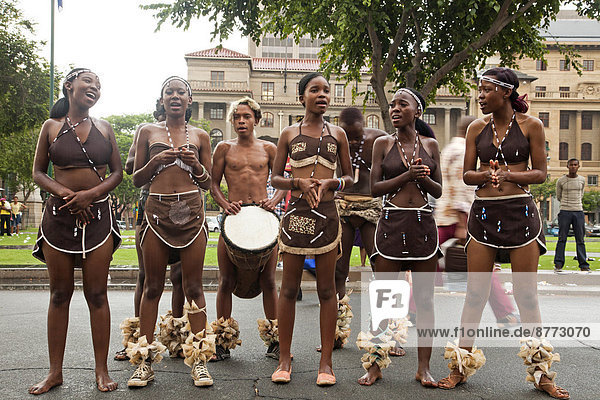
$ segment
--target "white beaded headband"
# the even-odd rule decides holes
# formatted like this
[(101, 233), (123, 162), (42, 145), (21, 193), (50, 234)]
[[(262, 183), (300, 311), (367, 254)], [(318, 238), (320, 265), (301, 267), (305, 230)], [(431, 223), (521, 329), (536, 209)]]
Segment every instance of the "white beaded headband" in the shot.
[(482, 81), (486, 81), (494, 84), (508, 89), (514, 89), (514, 85), (504, 82), (498, 80), (485, 75), (480, 78), (480, 82)]
[(91, 73), (93, 72), (89, 69), (79, 69), (77, 70), (72, 72), (66, 76), (65, 81), (70, 81), (71, 79), (75, 79), (77, 78), (79, 74), (86, 73)]
[(417, 104), (419, 112), (420, 110), (422, 113), (424, 108), (420, 100), (417, 95), (410, 90), (406, 88), (401, 88), (396, 91), (395, 95), (401, 93), (407, 93), (413, 97)]
[(170, 82), (174, 80), (178, 80), (182, 82), (186, 87), (188, 93), (191, 98), (192, 94), (192, 91), (190, 86), (188, 82), (184, 79), (180, 77), (176, 76), (172, 76), (172, 77), (167, 78), (163, 83), (161, 90), (161, 93), (164, 89), (164, 88), (168, 86)]

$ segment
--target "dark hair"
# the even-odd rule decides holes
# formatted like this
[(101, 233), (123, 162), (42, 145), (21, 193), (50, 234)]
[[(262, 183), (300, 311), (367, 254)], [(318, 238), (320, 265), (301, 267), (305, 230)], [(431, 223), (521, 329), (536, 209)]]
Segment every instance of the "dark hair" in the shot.
[(526, 95), (520, 96), (517, 91), (517, 89), (519, 86), (519, 80), (515, 72), (509, 68), (501, 67), (495, 67), (497, 68), (492, 68), (485, 71), (481, 76), (495, 76), (497, 80), (506, 83), (513, 85), (514, 87), (510, 96), (509, 99), (514, 110), (518, 112), (525, 113), (529, 110), (529, 106), (526, 101)]
[(312, 72), (303, 76), (300, 80), (298, 86), (298, 95), (304, 95), (304, 93), (309, 82), (313, 79), (319, 77), (324, 77), (321, 73), (317, 72)]
[(66, 75), (67, 77), (63, 83), (62, 92), (64, 96), (56, 101), (52, 108), (50, 112), (50, 118), (61, 118), (68, 114), (69, 106), (68, 93), (65, 87), (65, 83), (74, 81), (78, 76), (78, 71), (82, 71), (89, 72), (89, 69), (85, 68), (75, 68)]
[(344, 109), (340, 112), (339, 119), (340, 123), (344, 123), (350, 125), (351, 125), (357, 122), (363, 122), (364, 118), (362, 113), (360, 109), (356, 107), (349, 107)]
[(578, 159), (576, 158), (572, 158), (567, 161), (567, 165), (573, 161), (575, 161), (579, 164), (580, 163)]
[(164, 116), (165, 114), (165, 109), (163, 105), (161, 104), (160, 99), (157, 99), (155, 107), (155, 111), (153, 113), (153, 117), (157, 120), (159, 120), (160, 116)]
[(436, 139), (436, 138), (435, 134), (430, 126), (425, 122), (419, 118), (415, 118), (415, 129), (418, 134), (423, 136), (430, 137)]

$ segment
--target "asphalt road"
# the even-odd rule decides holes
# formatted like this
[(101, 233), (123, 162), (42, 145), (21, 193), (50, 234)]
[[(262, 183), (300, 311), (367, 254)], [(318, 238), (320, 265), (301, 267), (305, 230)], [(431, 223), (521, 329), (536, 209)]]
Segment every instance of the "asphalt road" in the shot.
[[(187, 366), (180, 360), (167, 357), (155, 367), (156, 381), (144, 389), (128, 390), (126, 383), (134, 368), (127, 362), (108, 361), (111, 376), (119, 382), (119, 390), (107, 394), (98, 392), (94, 385), (93, 357), (87, 308), (81, 291), (76, 291), (72, 301), (70, 325), (64, 364), (64, 384), (41, 397), (45, 399), (182, 399), (191, 398), (214, 399), (319, 399), (327, 397), (337, 399), (384, 399), (393, 398), (428, 399), (549, 399), (525, 381), (525, 368), (516, 354), (518, 350), (516, 340), (514, 347), (484, 348), (487, 364), (465, 384), (452, 391), (422, 388), (414, 379), (417, 364), (415, 347), (407, 347), (407, 356), (393, 359), (392, 364), (384, 373), (384, 379), (369, 388), (359, 386), (355, 380), (364, 373), (359, 361), (362, 354), (354, 344), (359, 328), (359, 318), (353, 320), (351, 341), (345, 349), (334, 352), (334, 368), (339, 384), (326, 389), (315, 386), (319, 355), (314, 349), (319, 344), (318, 327), (319, 308), (316, 293), (304, 293), (304, 301), (297, 303), (296, 327), (292, 351), (294, 355), (292, 382), (284, 386), (272, 384), (269, 377), (276, 367), (276, 361), (264, 357), (265, 348), (257, 333), (256, 319), (262, 316), (261, 299), (247, 300), (234, 299), (234, 317), (241, 323), (243, 346), (232, 351), (232, 359), (208, 365), (215, 382), (212, 388), (194, 388)], [(47, 372), (46, 315), (49, 294), (45, 291), (0, 291), (0, 335), (2, 339), (0, 375), (0, 399), (33, 398), (26, 392), (29, 386), (43, 378)], [(552, 366), (558, 373), (557, 382), (570, 390), (572, 399), (600, 399), (599, 371), (600, 347), (597, 343), (582, 343), (575, 347), (559, 347), (562, 361)], [(544, 296), (540, 300), (543, 318), (547, 321), (600, 323), (600, 297)], [(119, 322), (132, 313), (132, 291), (110, 291), (109, 296), (112, 313), (111, 355), (120, 348)], [(449, 318), (458, 321), (465, 296), (458, 294), (436, 295), (436, 316), (440, 320)], [(441, 346), (433, 350), (431, 363), (432, 373), (438, 380), (448, 374)], [(209, 319), (215, 316), (215, 293), (208, 293)], [(161, 313), (169, 307), (170, 294), (166, 291), (161, 304)], [(358, 314), (360, 297), (352, 295), (352, 304)], [(494, 320), (490, 310), (486, 308), (483, 320)], [(410, 332), (413, 345), (415, 332), (413, 327)]]

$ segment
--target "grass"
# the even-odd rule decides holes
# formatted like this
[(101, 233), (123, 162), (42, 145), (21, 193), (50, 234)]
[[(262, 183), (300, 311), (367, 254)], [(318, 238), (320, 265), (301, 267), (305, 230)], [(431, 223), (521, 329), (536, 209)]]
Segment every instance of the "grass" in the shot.
[[(28, 266), (39, 266), (43, 264), (33, 257), (29, 249), (0, 249), (0, 267), (5, 266), (23, 265)], [(111, 265), (129, 265), (138, 266), (136, 250), (132, 248), (128, 249), (120, 248), (115, 252)], [(36, 238), (37, 232), (28, 231), (18, 236), (7, 237), (5, 236), (0, 237), (0, 246), (7, 245), (33, 245)], [(211, 266), (218, 266), (216, 247), (207, 247), (206, 252), (204, 265)], [(540, 256), (539, 269), (544, 270), (553, 270), (553, 256), (546, 256)], [(360, 257), (358, 248), (354, 246), (350, 260), (350, 266), (361, 266)], [(122, 232), (123, 238), (123, 244), (134, 245), (134, 231), (128, 230)], [(600, 242), (587, 240), (586, 245), (587, 252), (600, 252)], [(572, 258), (567, 256), (564, 270), (578, 270), (578, 262)], [(556, 244), (555, 238), (547, 237), (547, 244), (548, 250), (555, 250)], [(565, 249), (568, 251), (575, 251), (575, 246), (574, 239), (570, 238)], [(600, 257), (597, 261), (590, 261), (590, 267), (595, 270), (600, 269)], [(214, 239), (218, 238), (218, 233), (210, 232), (209, 237)], [(502, 268), (510, 268), (510, 264), (503, 264)], [(366, 264), (369, 265), (368, 259)]]

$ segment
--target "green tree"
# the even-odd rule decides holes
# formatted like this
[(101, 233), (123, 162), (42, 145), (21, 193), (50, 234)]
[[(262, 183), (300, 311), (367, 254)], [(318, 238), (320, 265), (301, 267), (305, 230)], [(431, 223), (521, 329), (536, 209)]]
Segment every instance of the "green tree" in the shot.
[[(258, 43), (265, 32), (284, 37), (293, 36), (297, 39), (305, 35), (318, 39), (331, 39), (320, 51), (323, 72), (341, 74), (347, 83), (360, 81), (362, 67), (368, 67), (372, 74), (370, 82), (374, 92), (367, 94), (377, 100), (387, 131), (393, 130), (387, 110), (389, 95), (385, 90), (385, 83), (418, 88), (426, 96), (433, 100), (437, 88), (445, 84), (456, 94), (467, 94), (470, 84), (465, 78), (473, 78), (489, 56), (498, 54), (503, 65), (514, 66), (516, 60), (522, 57), (543, 58), (545, 49), (539, 29), (547, 26), (556, 15), (562, 3), (575, 5), (580, 13), (595, 18), (600, 15), (600, 3), (596, 0), (440, 0), (415, 0), (411, 1), (385, 0), (175, 0), (169, 3), (157, 3), (141, 7), (155, 12), (159, 28), (164, 22), (169, 21), (176, 26), (187, 29), (195, 18), (207, 15), (214, 24), (213, 37), (224, 41), (236, 28)], [(575, 68), (579, 65), (573, 48), (561, 47)]]
[[(42, 42), (28, 39), (35, 34), (33, 23), (24, 18), (15, 0), (0, 0), (0, 70), (0, 155), (0, 175), (11, 191), (23, 191), (26, 200), (35, 188), (32, 176), (32, 166), (39, 130), (44, 120), (48, 118), (49, 78), (49, 67), (46, 61), (38, 55)], [(60, 74), (56, 73), (56, 88), (61, 78)]]
[(530, 191), (535, 201), (540, 204), (540, 210), (542, 217), (545, 233), (546, 221), (548, 218), (548, 202), (556, 193), (556, 185), (557, 179), (551, 180), (547, 178), (545, 182), (541, 184), (530, 185)]
[(585, 192), (582, 199), (582, 203), (584, 211), (593, 213), (597, 211), (600, 206), (600, 191), (596, 190), (592, 190)]
[[(129, 150), (133, 142), (133, 136), (139, 124), (154, 122), (153, 114), (147, 113), (142, 114), (114, 115), (105, 118), (112, 126), (114, 131), (123, 167), (125, 166)], [(112, 199), (113, 209), (117, 219), (121, 221), (123, 212), (130, 210), (137, 200), (139, 196), (139, 189), (134, 186), (131, 175), (124, 174), (122, 182), (114, 190), (111, 195)]]

